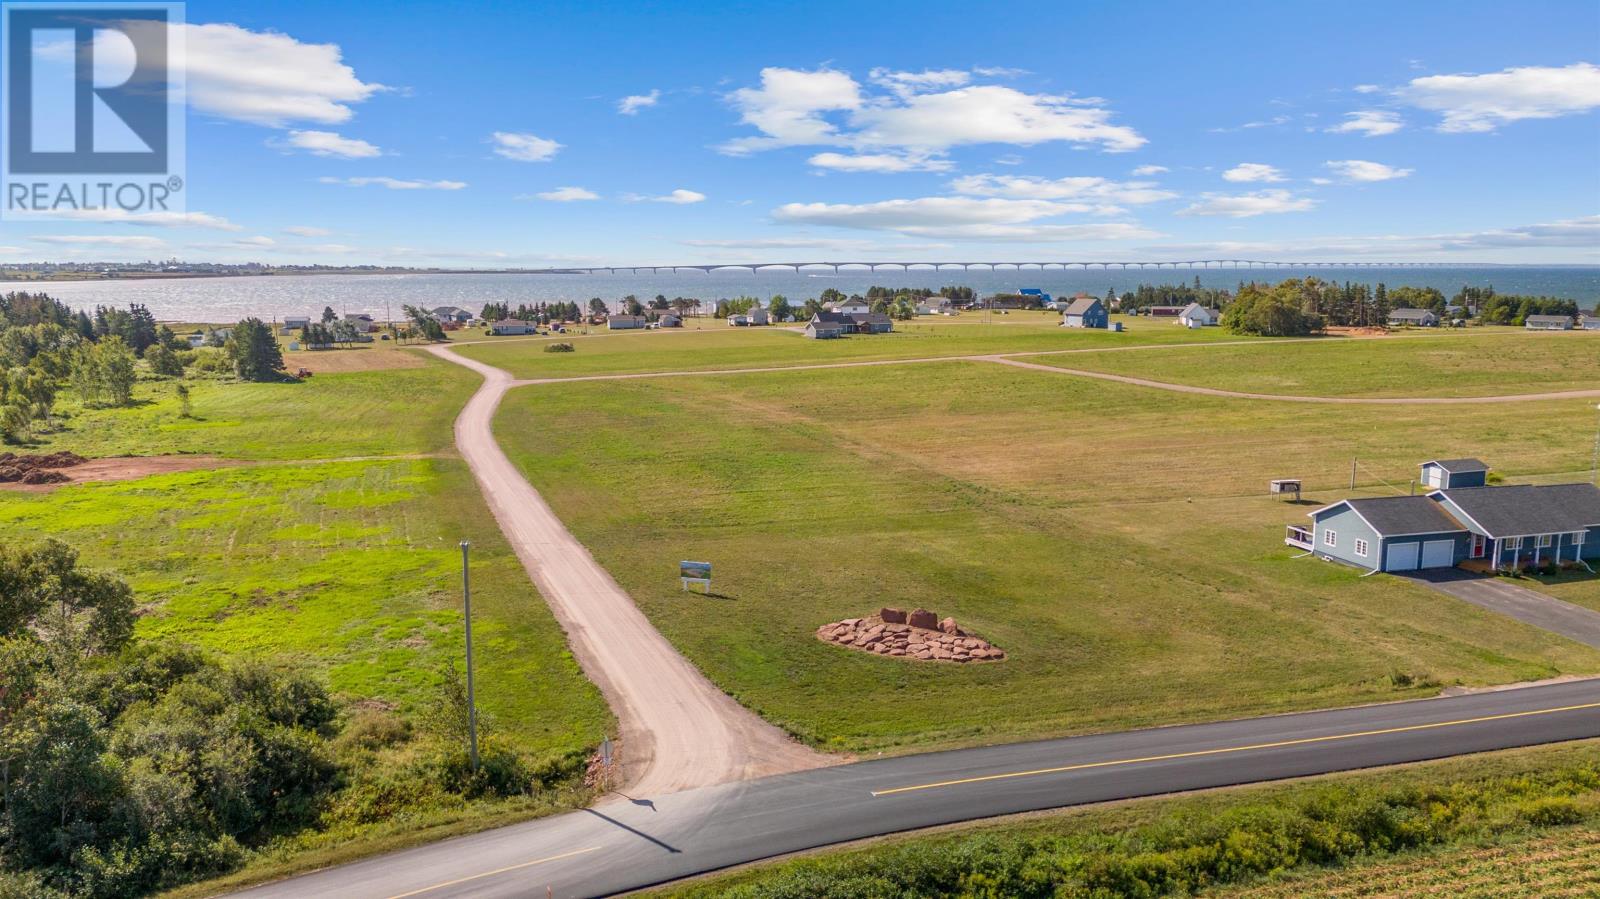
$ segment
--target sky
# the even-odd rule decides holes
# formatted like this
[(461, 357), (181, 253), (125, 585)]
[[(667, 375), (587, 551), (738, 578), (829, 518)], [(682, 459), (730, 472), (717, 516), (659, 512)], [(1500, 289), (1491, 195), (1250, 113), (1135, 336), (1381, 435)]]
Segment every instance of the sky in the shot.
[(187, 212), (123, 222), (94, 218), (0, 223), (0, 261), (179, 259), (234, 262), (530, 267), (775, 261), (1374, 260), (1600, 264), (1600, 4), (1592, 2), (1082, 3), (821, 2), (752, 4), (196, 2), (186, 4)]

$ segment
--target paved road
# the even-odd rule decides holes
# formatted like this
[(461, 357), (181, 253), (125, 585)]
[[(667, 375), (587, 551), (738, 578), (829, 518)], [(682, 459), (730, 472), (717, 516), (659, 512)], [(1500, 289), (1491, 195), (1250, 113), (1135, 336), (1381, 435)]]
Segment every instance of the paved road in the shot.
[(430, 348), (436, 355), (479, 372), (486, 380), (459, 415), (455, 427), (456, 445), (473, 472), (498, 523), (565, 631), (569, 644), (588, 677), (598, 685), (620, 723), (621, 784), (650, 793), (665, 793), (826, 764), (832, 760), (795, 742), (718, 689), (664, 639), (623, 590), (574, 537), (500, 449), (492, 432), (492, 419), (505, 392), (515, 383), (507, 372), (454, 354), (447, 346)]
[(1600, 736), (1600, 680), (1586, 680), (1429, 700), (1017, 744), (862, 762), (656, 796), (635, 794), (585, 810), (420, 847), (259, 888), (243, 895), (258, 899), (397, 899), (401, 897), (533, 897), (606, 895), (773, 856), (888, 833), (1031, 810), (1294, 777), (1519, 746)]
[(1416, 572), (1408, 575), (1411, 579), (1443, 593), (1596, 648), (1600, 648), (1600, 613), (1539, 592), (1504, 578), (1483, 575), (1457, 569), (1439, 569)]

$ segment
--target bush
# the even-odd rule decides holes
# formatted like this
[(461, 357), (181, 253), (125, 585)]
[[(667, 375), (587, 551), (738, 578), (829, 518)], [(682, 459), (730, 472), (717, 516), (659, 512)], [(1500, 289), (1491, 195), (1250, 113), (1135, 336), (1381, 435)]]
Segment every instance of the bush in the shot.
[(568, 342), (559, 342), (546, 345), (543, 352), (552, 353), (566, 353), (575, 352), (575, 348), (573, 344)]

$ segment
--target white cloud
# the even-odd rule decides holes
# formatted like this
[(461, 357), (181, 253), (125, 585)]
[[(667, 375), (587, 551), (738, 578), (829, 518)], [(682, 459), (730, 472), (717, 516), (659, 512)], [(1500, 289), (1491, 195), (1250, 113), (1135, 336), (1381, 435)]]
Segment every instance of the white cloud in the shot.
[(1397, 113), (1385, 110), (1359, 110), (1345, 114), (1345, 121), (1326, 130), (1333, 133), (1361, 133), (1368, 137), (1383, 136), (1402, 130), (1404, 124)]
[(1028, 199), (1126, 203), (1135, 205), (1151, 203), (1176, 198), (1178, 194), (1156, 188), (1153, 182), (1118, 182), (1099, 177), (1065, 177), (1057, 179), (1047, 179), (1035, 176), (1013, 176), (981, 174), (957, 178), (951, 182), (951, 189), (958, 194)]
[(1373, 84), (1362, 84), (1354, 86), (1353, 90), (1358, 93), (1366, 94), (1377, 93), (1381, 91), (1381, 87)]
[(1440, 113), (1442, 118), (1437, 130), (1447, 132), (1489, 132), (1506, 123), (1529, 119), (1543, 119), (1587, 112), (1600, 106), (1600, 66), (1589, 63), (1577, 63), (1564, 67), (1518, 67), (1487, 74), (1436, 75), (1417, 78), (1394, 92), (1397, 98), (1413, 106)]
[(550, 191), (540, 192), (532, 196), (542, 200), (556, 202), (573, 202), (599, 200), (599, 194), (581, 187), (573, 186), (563, 186)]
[(234, 224), (223, 217), (201, 212), (166, 212), (132, 213), (120, 208), (103, 209), (59, 210), (28, 218), (114, 223), (159, 227), (190, 227), (229, 231), (242, 231), (244, 227)]
[(853, 172), (898, 173), (917, 171), (943, 172), (951, 170), (955, 165), (947, 159), (885, 153), (873, 154), (843, 154), (835, 152), (824, 152), (812, 156), (808, 161), (812, 166), (836, 171)]
[(1315, 207), (1316, 201), (1310, 198), (1296, 196), (1288, 190), (1278, 189), (1269, 189), (1246, 194), (1234, 195), (1214, 193), (1203, 193), (1199, 201), (1175, 213), (1180, 216), (1223, 216), (1237, 218), (1253, 217), (1257, 215), (1307, 211)]
[(245, 246), (264, 247), (271, 247), (276, 245), (276, 241), (272, 237), (264, 236), (255, 236), (237, 239), (234, 243)]
[(773, 211), (773, 218), (782, 221), (847, 228), (889, 231), (916, 236), (1034, 241), (1043, 240), (1101, 240), (1149, 237), (1155, 233), (1129, 223), (1052, 224), (1039, 221), (1067, 213), (1086, 211), (1081, 205), (1039, 200), (956, 197), (931, 197), (914, 199), (900, 199), (860, 204), (790, 203)]
[(1025, 160), (1020, 154), (1004, 154), (994, 159), (995, 164), (1013, 166), (1022, 164)]
[(998, 66), (994, 67), (980, 67), (973, 68), (973, 74), (983, 77), (994, 77), (998, 78), (1015, 77), (1028, 74), (1028, 70), (1019, 68)]
[(774, 147), (841, 143), (836, 128), (821, 115), (827, 112), (858, 109), (863, 102), (859, 86), (848, 74), (830, 70), (807, 71), (770, 67), (762, 70), (760, 88), (740, 88), (727, 98), (741, 114), (741, 120), (763, 132), (764, 137), (742, 137), (721, 146), (723, 152), (736, 155)]
[(1287, 115), (1279, 115), (1267, 120), (1250, 121), (1234, 127), (1215, 127), (1207, 130), (1213, 133), (1229, 133), (1244, 130), (1249, 130), (1283, 125), (1289, 123), (1292, 119)]
[(1232, 182), (1277, 182), (1286, 180), (1282, 172), (1274, 166), (1257, 163), (1242, 163), (1222, 173), (1223, 179)]
[(340, 47), (334, 44), (306, 44), (281, 33), (255, 32), (230, 24), (187, 25), (183, 37), (187, 97), (190, 105), (201, 113), (278, 128), (297, 121), (336, 124), (349, 120), (353, 114), (350, 107), (385, 89), (383, 85), (360, 81), (352, 68), (342, 62)]
[(1169, 172), (1170, 168), (1159, 165), (1142, 165), (1131, 170), (1131, 174), (1135, 176), (1150, 176)]
[(1414, 235), (1335, 236), (1284, 241), (1218, 242), (1172, 244), (1140, 248), (1139, 252), (1169, 257), (1173, 253), (1230, 257), (1234, 255), (1261, 254), (1254, 258), (1271, 258), (1272, 254), (1292, 253), (1302, 258), (1313, 257), (1331, 258), (1359, 256), (1418, 258), (1444, 253), (1469, 252), (1477, 254), (1499, 250), (1527, 250), (1543, 248), (1595, 250), (1600, 244), (1600, 215), (1568, 220), (1473, 232)]
[(953, 69), (927, 70), (920, 72), (891, 71), (883, 68), (875, 68), (869, 72), (869, 79), (874, 83), (887, 88), (899, 95), (904, 96), (923, 91), (957, 87), (968, 84), (972, 78), (968, 72)]
[(165, 246), (165, 242), (158, 238), (147, 236), (113, 235), (43, 235), (30, 238), (33, 242), (77, 247), (88, 246), (99, 246), (126, 249), (158, 249)]
[(637, 114), (641, 109), (656, 106), (662, 92), (658, 89), (652, 89), (648, 94), (627, 96), (617, 102), (617, 109), (620, 114), (633, 116)]
[(1067, 96), (1031, 95), (1005, 86), (977, 85), (944, 92), (916, 94), (899, 103), (875, 103), (858, 110), (850, 118), (857, 130), (852, 138), (858, 145), (870, 147), (899, 147), (934, 152), (962, 145), (998, 143), (1026, 146), (1059, 141), (1115, 152), (1134, 150), (1147, 141), (1132, 128), (1110, 124), (1111, 113), (1091, 100), (1077, 100)]
[[(840, 146), (872, 151), (896, 150), (925, 158), (957, 146), (988, 143), (1027, 145), (1058, 141), (1115, 152), (1135, 149), (1146, 142), (1133, 128), (1110, 123), (1111, 114), (1098, 99), (1026, 93), (998, 85), (954, 85), (957, 79), (946, 70), (918, 73), (874, 71), (877, 82), (890, 85), (888, 94), (865, 96), (861, 85), (846, 73), (825, 69), (815, 71), (769, 68), (762, 70), (760, 87), (738, 89), (728, 97), (745, 122), (762, 133), (725, 142), (719, 149), (733, 155), (786, 146)], [(842, 123), (828, 119), (830, 113), (843, 115)]]
[(683, 205), (693, 204), (703, 202), (706, 198), (705, 194), (690, 190), (680, 188), (672, 191), (668, 194), (660, 196), (640, 198), (646, 201)]
[(310, 226), (290, 226), (282, 229), (284, 233), (302, 237), (324, 237), (330, 235), (331, 231), (325, 228)]
[(376, 146), (363, 140), (346, 138), (334, 132), (315, 130), (292, 130), (284, 142), (287, 146), (308, 151), (319, 156), (355, 159), (376, 157), (382, 155), (382, 151)]
[(1381, 163), (1359, 160), (1326, 161), (1325, 166), (1339, 176), (1349, 181), (1368, 182), (1376, 182), (1404, 178), (1413, 173), (1413, 169), (1392, 167)]
[(505, 158), (526, 162), (541, 162), (550, 160), (562, 148), (563, 144), (527, 133), (505, 132), (493, 132), (491, 139), (495, 146), (494, 153)]
[(319, 182), (327, 184), (341, 184), (352, 187), (379, 186), (394, 190), (459, 190), (468, 186), (465, 182), (448, 180), (411, 180), (388, 177), (350, 177), (346, 178), (322, 177)]
[(1324, 177), (1313, 177), (1308, 180), (1313, 184), (1318, 185), (1327, 185), (1335, 183), (1332, 179)]

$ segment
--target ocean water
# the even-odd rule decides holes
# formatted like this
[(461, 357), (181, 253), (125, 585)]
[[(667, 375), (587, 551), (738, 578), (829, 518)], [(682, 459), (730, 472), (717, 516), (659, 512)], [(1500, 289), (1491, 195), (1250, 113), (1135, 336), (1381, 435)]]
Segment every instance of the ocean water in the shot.
[(829, 287), (848, 293), (863, 293), (869, 286), (914, 287), (969, 286), (983, 295), (1034, 286), (1059, 297), (1083, 291), (1102, 297), (1108, 289), (1131, 290), (1139, 284), (1190, 283), (1198, 275), (1204, 286), (1233, 288), (1242, 280), (1274, 281), (1310, 275), (1326, 280), (1436, 287), (1449, 296), (1465, 285), (1492, 286), (1501, 293), (1545, 295), (1574, 299), (1585, 309), (1600, 306), (1600, 266), (1461, 266), (1400, 268), (1220, 269), (992, 271), (869, 271), (815, 272), (726, 270), (714, 272), (583, 274), (447, 274), (271, 276), (48, 283), (0, 282), (0, 290), (43, 290), (73, 306), (145, 304), (159, 320), (191, 322), (225, 322), (251, 316), (274, 321), (293, 314), (318, 314), (326, 305), (341, 313), (367, 312), (381, 319), (399, 317), (402, 304), (425, 306), (457, 305), (475, 312), (488, 302), (525, 303), (602, 299), (611, 303), (630, 293), (646, 300), (658, 294), (698, 298), (712, 304), (720, 298), (782, 294), (794, 302), (817, 296)]

